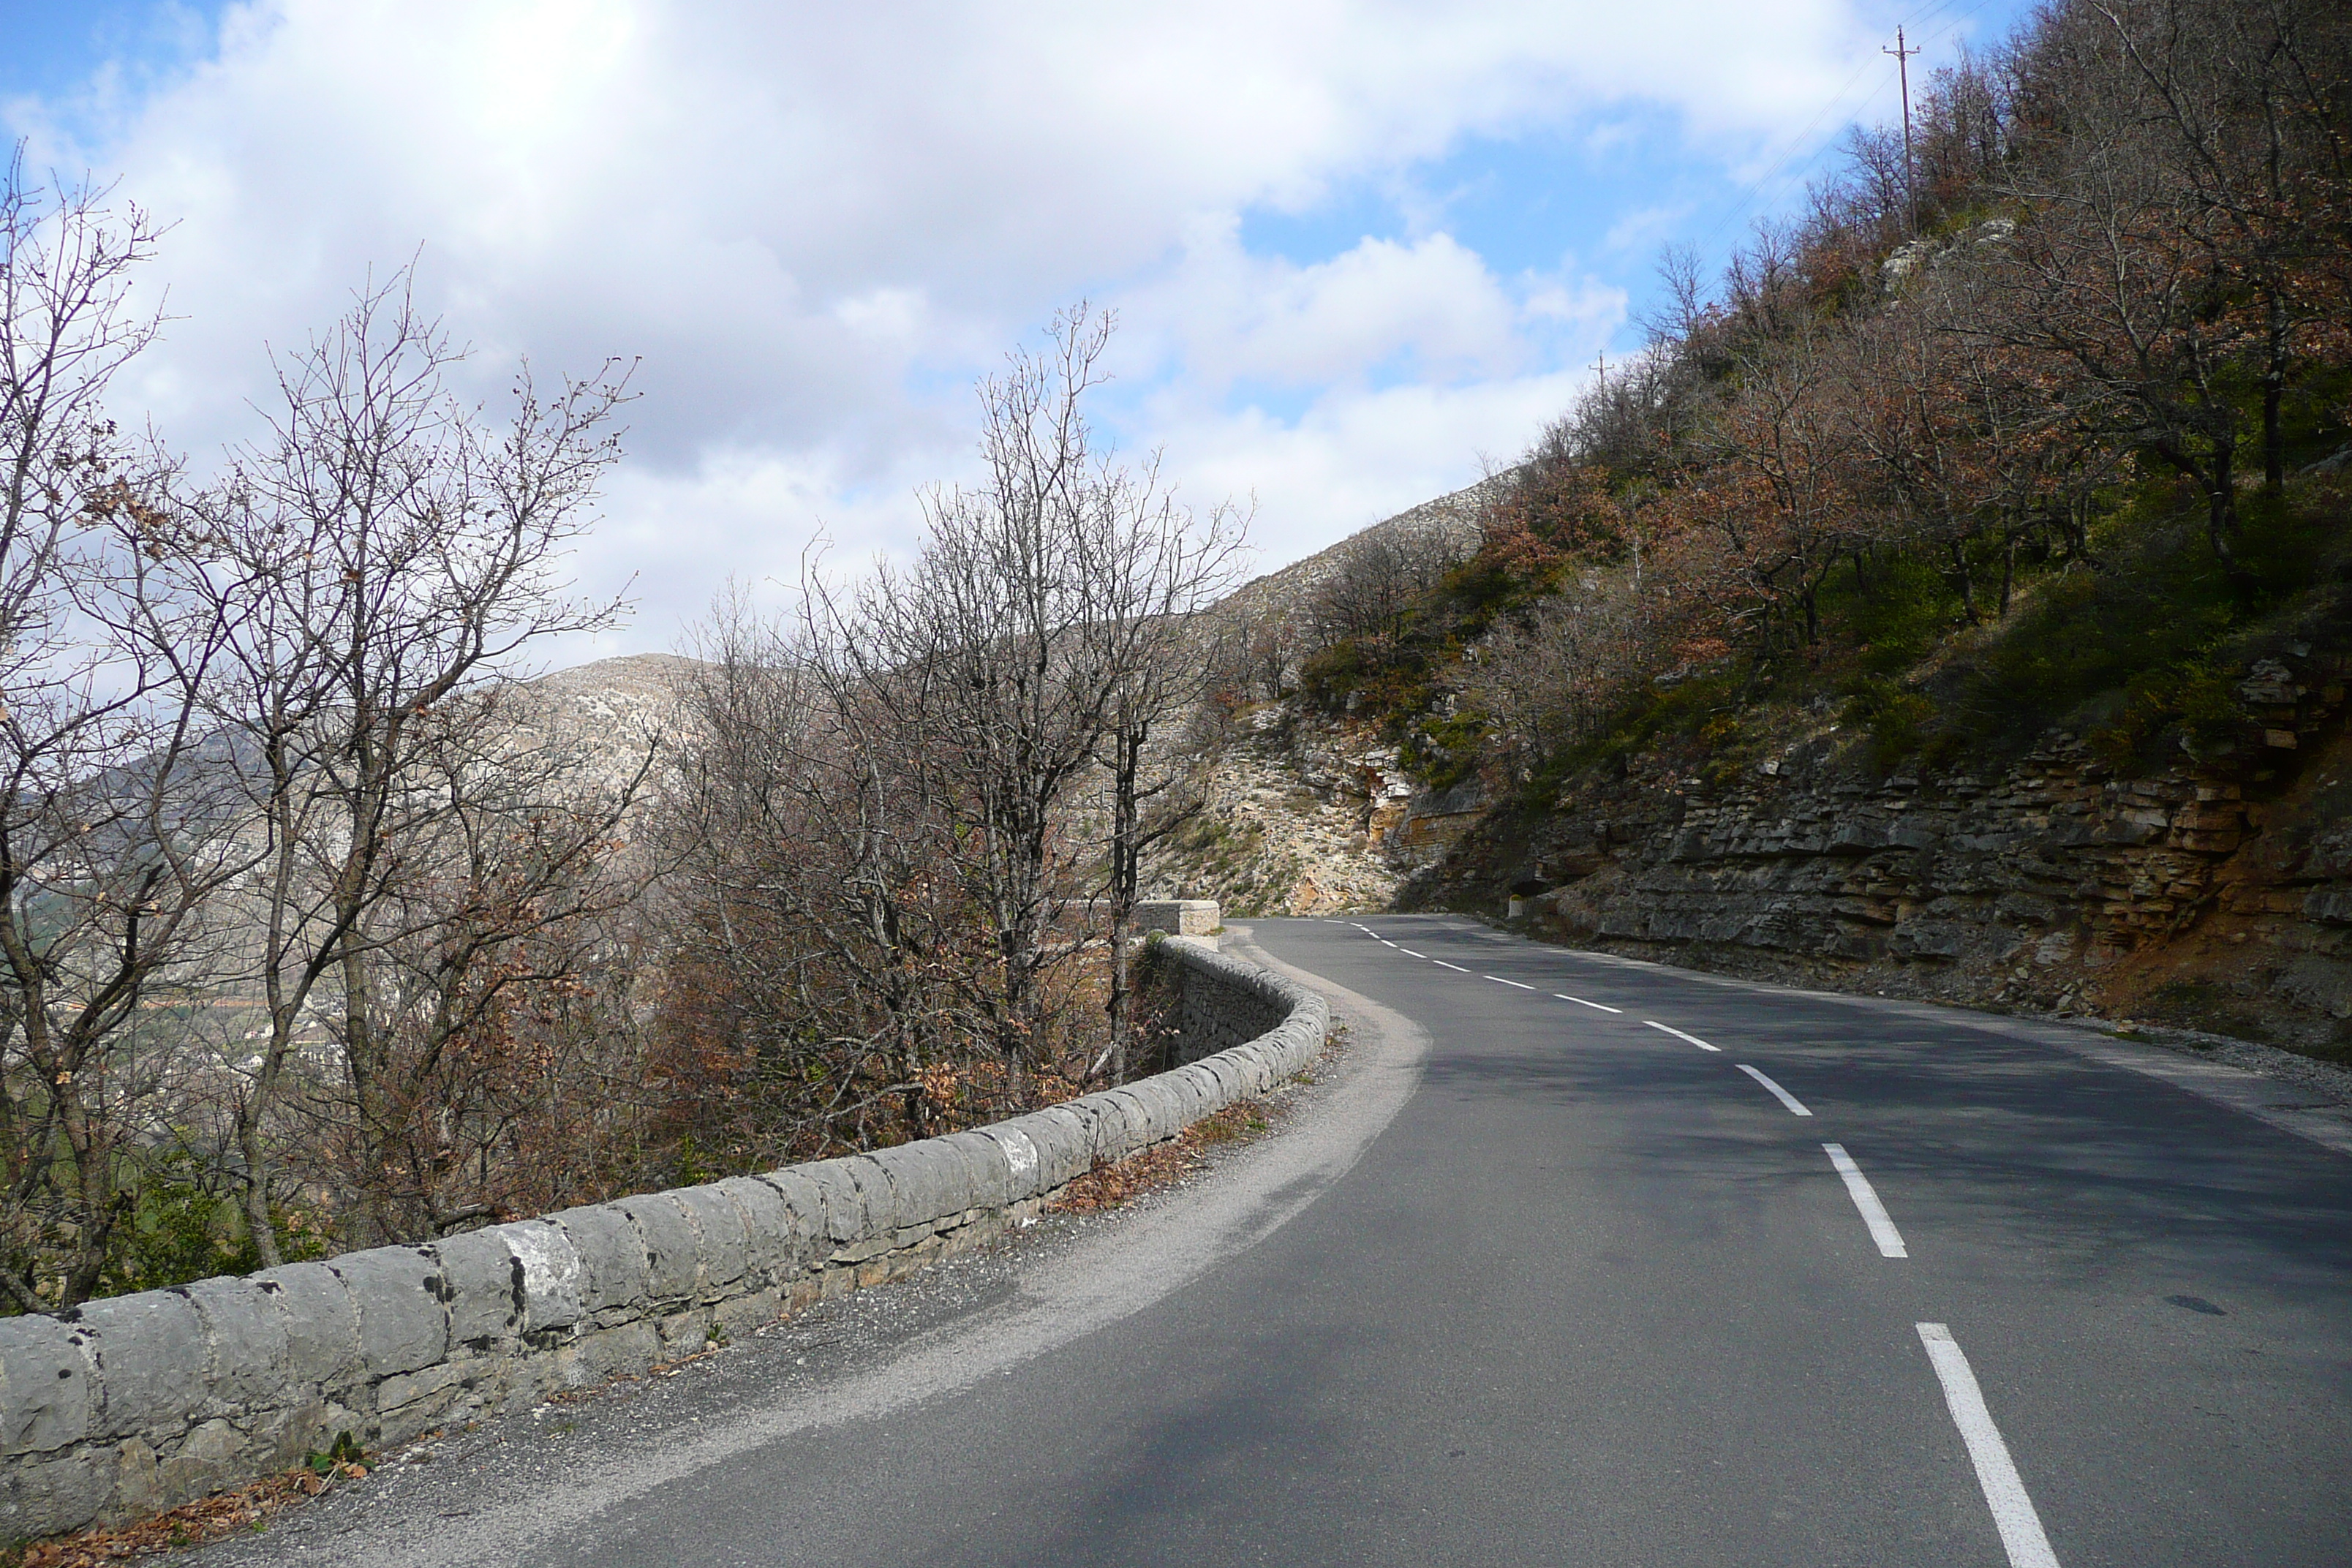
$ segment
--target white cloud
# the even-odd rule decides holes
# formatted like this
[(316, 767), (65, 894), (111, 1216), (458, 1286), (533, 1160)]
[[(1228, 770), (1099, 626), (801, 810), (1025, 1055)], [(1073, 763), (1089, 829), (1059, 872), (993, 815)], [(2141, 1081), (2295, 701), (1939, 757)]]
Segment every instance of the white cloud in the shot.
[(1125, 290), (1121, 302), (1128, 328), (1180, 362), (1185, 381), (1200, 395), (1213, 395), (1237, 381), (1294, 389), (1360, 380), (1409, 356), (1412, 373), (1441, 381), (1515, 369), (1528, 349), (1517, 333), (1520, 307), (1481, 258), (1442, 232), (1408, 244), (1369, 237), (1328, 260), (1305, 265), (1247, 254), (1237, 240), (1237, 225), (1228, 217), (1195, 225), (1180, 257), (1158, 275)]
[(1692, 208), (1688, 202), (1669, 205), (1644, 206), (1622, 215), (1610, 226), (1601, 241), (1602, 249), (1621, 253), (1652, 250), (1670, 235), (1676, 225), (1690, 216)]
[(1345, 389), (1318, 399), (1294, 420), (1278, 420), (1255, 411), (1192, 418), (1171, 414), (1161, 426), (1171, 470), (1183, 476), (1183, 497), (1197, 505), (1228, 496), (1255, 499), (1257, 513), (1251, 535), (1265, 566), (1297, 558), (1412, 504), (1476, 481), (1485, 458), (1510, 461), (1566, 405), (1580, 375), (1577, 372), (1561, 371), (1452, 386), (1414, 383), (1378, 390)]
[[(1473, 137), (1585, 128), (1628, 103), (1666, 110), (1697, 142), (1739, 150), (1810, 115), (1869, 47), (1846, 0), (1523, 4), (1091, 5), (1021, 0), (866, 6), (634, 0), (258, 0), (226, 13), (215, 55), (135, 94), (113, 72), (79, 105), (11, 107), (42, 158), (122, 172), (125, 192), (175, 225), (157, 269), (179, 321), (123, 393), (198, 453), (243, 431), (268, 379), (263, 341), (289, 345), (333, 317), (361, 279), (421, 255), (420, 290), (481, 353), (481, 390), (494, 393), (518, 353), (548, 369), (588, 370), (607, 354), (643, 355), (630, 448), (583, 574), (598, 584), (637, 574), (643, 645), (664, 645), (729, 571), (754, 579), (788, 571), (820, 521), (849, 548), (903, 545), (914, 511), (908, 487), (968, 461), (968, 380), (1080, 292), (1121, 309), (1129, 331), (1118, 415), (1129, 445), (1164, 444), (1195, 499), (1256, 490), (1270, 559), (1282, 559), (1475, 475), (1479, 449), (1507, 455), (1567, 398), (1566, 380), (1622, 310), (1622, 298), (1578, 275), (1504, 278), (1428, 214), (1405, 240), (1370, 238), (1320, 258), (1253, 256), (1236, 237), (1247, 211), (1307, 212), (1351, 182), (1408, 189), (1410, 168)], [(65, 145), (66, 124), (100, 127), (81, 147)]]

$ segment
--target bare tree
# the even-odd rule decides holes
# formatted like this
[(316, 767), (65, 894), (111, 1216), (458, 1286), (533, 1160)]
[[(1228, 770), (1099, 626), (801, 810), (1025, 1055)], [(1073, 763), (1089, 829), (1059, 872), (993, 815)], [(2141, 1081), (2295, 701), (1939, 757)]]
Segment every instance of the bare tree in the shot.
[(869, 668), (856, 653), (850, 606), (826, 588), (812, 564), (809, 593), (795, 616), (762, 622), (738, 593), (722, 599), (695, 642), (699, 661), (680, 685), (690, 735), (664, 795), (663, 827), (677, 870), (672, 897), (688, 932), (666, 985), (665, 1015), (682, 1057), (692, 1036), (697, 1063), (760, 1087), (759, 1125), (740, 1131), (783, 1153), (820, 1154), (866, 1144), (896, 1121), (911, 1135), (928, 1134), (948, 1101), (967, 1016), (951, 976), (970, 967), (974, 938), (953, 867), (952, 818), (943, 808), (922, 667), (898, 672)]
[(208, 773), (195, 698), (220, 637), (216, 621), (173, 605), (156, 585), (154, 561), (170, 535), (166, 463), (128, 447), (100, 405), (110, 377), (153, 337), (156, 318), (131, 306), (131, 274), (152, 249), (154, 229), (135, 207), (110, 213), (100, 190), (33, 185), (14, 159), (0, 187), (0, 1015), (7, 1058), (0, 1075), (0, 1169), (7, 1207), (0, 1288), (29, 1311), (75, 1304), (97, 1289), (136, 1179), (133, 1156), (174, 1040), (143, 1049), (142, 1026), (184, 1008), (205, 904), (239, 868)]
[[(559, 572), (566, 547), (586, 529), (595, 486), (618, 452), (612, 424), (626, 376), (614, 366), (542, 398), (526, 371), (517, 377), (512, 415), (497, 424), (456, 398), (446, 380), (460, 356), (436, 324), (415, 312), (406, 272), (364, 292), (332, 331), (279, 365), (280, 399), (268, 437), (236, 453), (227, 477), (196, 504), (202, 525), (184, 554), (190, 584), (229, 633), (208, 692), (214, 716), (234, 741), (266, 856), (257, 888), (255, 973), (266, 1025), (236, 1117), (248, 1215), (265, 1252), (276, 1158), (268, 1131), (305, 1030), (322, 1036), (347, 1082), (366, 1173), (383, 1174), (382, 1153), (407, 1112), (386, 1078), (404, 998), (386, 974), (385, 953), (449, 911), (415, 900), (415, 879), (440, 874), (435, 847), (467, 823), (469, 771), (516, 766), (486, 753), (485, 705), (530, 654), (556, 637), (611, 626), (621, 606), (572, 600)], [(576, 854), (554, 853), (503, 892), (520, 910), (575, 868)], [(373, 1225), (386, 1235), (397, 1226), (381, 1185), (366, 1194)]]
[(1708, 588), (1732, 616), (1769, 641), (1793, 619), (1794, 639), (1810, 651), (1820, 638), (1819, 591), (1834, 563), (1874, 537), (1880, 521), (1857, 505), (1851, 482), (1851, 428), (1839, 409), (1830, 367), (1839, 344), (1829, 328), (1807, 328), (1776, 342), (1758, 340), (1739, 353), (1740, 377), (1723, 396), (1700, 446), (1705, 460), (1670, 497), (1664, 510), (1680, 519), (1681, 531), (1714, 535), (1720, 571)]
[(1198, 517), (1161, 483), (1157, 454), (1137, 471), (1105, 467), (1094, 479), (1082, 580), (1093, 600), (1087, 617), (1092, 660), (1109, 687), (1095, 757), (1108, 777), (1110, 804), (1105, 892), (1113, 965), (1107, 1007), (1111, 1038), (1093, 1070), (1108, 1069), (1114, 1083), (1126, 1079), (1133, 1026), (1129, 943), (1144, 856), (1199, 811), (1202, 759), (1153, 744), (1173, 719), (1191, 714), (1209, 695), (1209, 682), (1221, 661), (1202, 612), (1233, 587), (1248, 519), (1228, 501)]
[(1402, 638), (1429, 595), (1473, 552), (1476, 536), (1469, 529), (1451, 526), (1451, 519), (1397, 519), (1355, 537), (1343, 547), (1331, 572), (1316, 588), (1308, 608), (1308, 632), (1316, 647), (1327, 648), (1349, 642), (1374, 654), (1394, 648)]
[(1984, 273), (2000, 298), (1970, 325), (1975, 334), (2040, 355), (2079, 384), (2102, 437), (2133, 446), (2195, 487), (2206, 504), (2208, 541), (2234, 574), (2247, 385), (2260, 386), (2255, 422), (2267, 489), (2284, 485), (2284, 398), (2304, 342), (2315, 334), (2338, 335), (2348, 275), (2340, 259), (2352, 156), (2341, 110), (2352, 68), (2352, 35), (2336, 6), (2285, 1), (2242, 7), (2119, 0), (2053, 9), (2011, 68), (2021, 79), (2014, 148), (1993, 188), (2021, 217)]
[(530, 1027), (528, 1015), (589, 980), (616, 937), (606, 922), (630, 907), (652, 867), (628, 851), (629, 821), (653, 766), (660, 738), (645, 736), (632, 768), (607, 786), (593, 782), (572, 748), (535, 737), (516, 713), (517, 693), (495, 689), (446, 700), (418, 748), (416, 787), (436, 808), (416, 813), (393, 853), (402, 864), (382, 879), (382, 899), (345, 943), (344, 998), (355, 984), (367, 988), (362, 1025), (347, 1005), (342, 1047), (349, 1094), (343, 1171), (378, 1238), (430, 1238), (473, 1220), (500, 1216), (508, 1173), (540, 1155), (521, 1136), (538, 1119), (537, 1093), (553, 1085), (543, 1031)]
[(1538, 760), (1586, 740), (1634, 684), (1652, 672), (1656, 658), (1650, 622), (1630, 564), (1588, 567), (1570, 584), (1496, 628), (1477, 661), (1465, 672), (1465, 693), (1479, 710), (1492, 715), (1502, 736)]
[(2144, 152), (2163, 178), (2174, 229), (2219, 289), (2200, 303), (2241, 326), (2261, 392), (2260, 426), (2265, 489), (2276, 496), (2284, 484), (2284, 400), (2313, 338), (2339, 333), (2352, 294), (2344, 249), (2352, 234), (2352, 137), (2345, 122), (2345, 96), (2352, 90), (2352, 22), (2326, 0), (2267, 0), (2247, 5), (2194, 4), (2185, 0), (2113, 0), (2086, 5), (2077, 47), (2112, 56), (2107, 76), (2121, 79)]
[(880, 711), (924, 744), (906, 761), (937, 781), (933, 797), (955, 822), (955, 875), (991, 936), (986, 963), (970, 973), (968, 1001), (1015, 1087), (1045, 1060), (1053, 973), (1075, 949), (1054, 927), (1064, 906), (1083, 892), (1087, 846), (1066, 829), (1066, 806), (1094, 760), (1110, 705), (1127, 672), (1112, 664), (1096, 626), (1104, 518), (1126, 504), (1132, 484), (1095, 447), (1082, 405), (1105, 375), (1100, 363), (1113, 323), (1081, 308), (1058, 315), (1045, 353), (1014, 352), (1005, 371), (982, 383), (983, 483), (978, 489), (943, 488), (924, 494), (924, 549), (910, 571), (877, 570), (846, 604), (829, 606), (821, 665), (838, 711)]
[[(790, 1074), (797, 1136), (818, 1143), (930, 1131), (936, 1117), (1025, 1102), (1040, 1073), (1078, 1080), (1117, 1061), (1132, 1007), (1123, 959), (1143, 852), (1165, 828), (1186, 771), (1160, 742), (1166, 724), (1200, 700), (1212, 663), (1195, 633), (1198, 612), (1227, 581), (1243, 520), (1230, 506), (1199, 516), (1179, 504), (1154, 460), (1130, 469), (1099, 447), (1084, 416), (1113, 323), (1079, 307), (1056, 318), (1048, 347), (982, 383), (983, 485), (924, 493), (924, 544), (915, 563), (842, 583), (811, 559), (795, 616), (764, 626), (727, 601), (704, 637), (705, 668), (687, 683), (698, 732), (666, 815), (683, 858), (682, 896), (714, 949), (742, 958), (673, 994), (673, 1003), (744, 1046), (753, 1069)], [(1081, 1048), (1087, 999), (1107, 985), (1111, 1049)], [(1113, 959), (1105, 975), (1089, 956), (1106, 945), (1079, 915), (1107, 903)]]

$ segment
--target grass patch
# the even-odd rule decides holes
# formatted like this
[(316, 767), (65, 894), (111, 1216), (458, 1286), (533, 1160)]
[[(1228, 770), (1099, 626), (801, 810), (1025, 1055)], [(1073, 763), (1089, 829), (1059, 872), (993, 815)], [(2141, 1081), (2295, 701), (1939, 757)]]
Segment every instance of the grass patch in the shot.
[(1490, 726), (1486, 716), (1473, 712), (1425, 718), (1409, 727), (1399, 743), (1400, 767), (1429, 791), (1443, 792), (1466, 780), (1477, 768)]
[(1596, 770), (1621, 769), (1633, 758), (1677, 738), (1697, 745), (1708, 725), (1735, 710), (1738, 683), (1733, 672), (1725, 667), (1664, 687), (1651, 683), (1639, 688), (1584, 740), (1547, 757), (1520, 793), (1525, 811), (1547, 813), (1570, 782)]

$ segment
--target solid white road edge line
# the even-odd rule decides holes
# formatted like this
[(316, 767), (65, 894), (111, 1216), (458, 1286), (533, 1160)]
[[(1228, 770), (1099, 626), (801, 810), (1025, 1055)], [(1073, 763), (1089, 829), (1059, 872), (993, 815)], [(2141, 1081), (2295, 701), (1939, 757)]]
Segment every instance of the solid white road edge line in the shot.
[(1563, 994), (1551, 994), (1557, 998), (1606, 1013), (1622, 1015), (1622, 1009), (1613, 1007)]
[(1918, 1322), (1915, 1327), (1940, 1381), (1953, 1419), (1961, 1433), (2011, 1568), (2058, 1568), (2058, 1562), (1966, 1359), (1945, 1323)]
[(1872, 1186), (1856, 1163), (1840, 1143), (1825, 1142), (1822, 1146), (1834, 1166), (1884, 1258), (1907, 1258), (1907, 1251), (1901, 1236)]
[(1740, 1071), (1748, 1075), (1774, 1096), (1794, 1115), (1809, 1117), (1812, 1114), (1806, 1107), (1785, 1089), (1758, 1069), (1746, 1064), (1736, 1064)]
[(1645, 1024), (1707, 1051), (1719, 1053), (1720, 1047), (1715, 1046), (1685, 1032), (1656, 1021), (1644, 1019)]
[(1471, 973), (1462, 966), (1456, 965), (1442, 960), (1430, 960), (1439, 965), (1459, 973)]
[(1483, 977), (1494, 982), (1521, 989), (1535, 990), (1534, 986), (1497, 976), (1487, 974)]

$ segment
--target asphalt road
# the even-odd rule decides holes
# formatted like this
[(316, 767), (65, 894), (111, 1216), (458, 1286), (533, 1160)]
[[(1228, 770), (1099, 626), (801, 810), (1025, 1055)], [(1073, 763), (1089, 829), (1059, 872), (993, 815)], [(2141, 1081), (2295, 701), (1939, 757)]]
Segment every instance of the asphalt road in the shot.
[(1306, 1116), (1171, 1203), (997, 1267), (992, 1283), (828, 1372), (745, 1369), (560, 1446), (496, 1437), (419, 1483), (390, 1484), (207, 1560), (511, 1564), (1508, 1564), (2106, 1565), (2352, 1564), (2352, 1157), (2223, 1102), (2245, 1083), (2217, 1074), (2207, 1094), (2137, 1069), (2163, 1056), (1901, 1004), (1808, 995), (1536, 946), (1453, 919), (1258, 922), (1261, 950), (1326, 984), (1356, 1039), (1343, 1077)]

